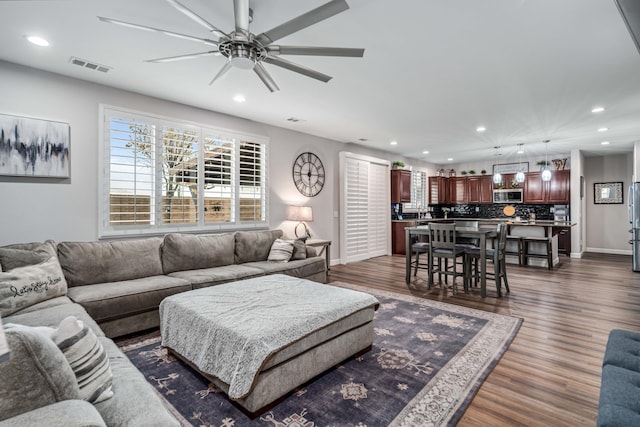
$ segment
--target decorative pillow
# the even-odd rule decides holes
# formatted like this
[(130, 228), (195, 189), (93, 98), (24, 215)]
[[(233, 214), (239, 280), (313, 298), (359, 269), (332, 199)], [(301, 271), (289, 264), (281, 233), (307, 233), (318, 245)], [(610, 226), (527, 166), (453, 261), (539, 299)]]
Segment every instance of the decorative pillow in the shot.
[(291, 260), (295, 260), (306, 259), (307, 257), (306, 246), (304, 241), (299, 239), (294, 239), (296, 240), (291, 240), (291, 241), (294, 246), (293, 253), (291, 259)]
[(294, 245), (291, 241), (282, 239), (276, 239), (272, 245), (267, 259), (268, 261), (283, 262), (288, 262), (292, 256), (294, 248)]
[(11, 351), (11, 357), (0, 364), (0, 376), (2, 383), (0, 390), (0, 421), (25, 413), (56, 402), (79, 398), (78, 386), (73, 372), (58, 347), (44, 334), (35, 328), (19, 325), (5, 324), (5, 335)]
[(53, 256), (38, 264), (15, 268), (10, 271), (0, 273), (0, 316), (6, 316), (27, 307), (52, 298), (65, 295), (67, 290), (67, 284), (57, 258)]
[(8, 271), (17, 268), (41, 263), (52, 256), (56, 256), (56, 247), (53, 241), (49, 240), (43, 243), (38, 243), (18, 244), (0, 247), (0, 271)]
[(73, 316), (69, 316), (61, 321), (57, 329), (41, 327), (37, 328), (47, 334), (59, 348), (64, 355), (76, 376), (80, 397), (92, 403), (97, 403), (105, 400), (113, 396), (112, 383), (112, 372), (107, 354), (95, 333), (80, 320)]

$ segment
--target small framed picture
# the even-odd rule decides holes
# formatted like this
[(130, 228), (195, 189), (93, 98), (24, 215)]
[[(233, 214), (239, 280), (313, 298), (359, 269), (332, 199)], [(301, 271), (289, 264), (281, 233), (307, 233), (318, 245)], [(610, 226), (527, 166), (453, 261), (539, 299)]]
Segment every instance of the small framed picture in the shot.
[(608, 182), (606, 183), (594, 183), (594, 204), (623, 204), (623, 182)]

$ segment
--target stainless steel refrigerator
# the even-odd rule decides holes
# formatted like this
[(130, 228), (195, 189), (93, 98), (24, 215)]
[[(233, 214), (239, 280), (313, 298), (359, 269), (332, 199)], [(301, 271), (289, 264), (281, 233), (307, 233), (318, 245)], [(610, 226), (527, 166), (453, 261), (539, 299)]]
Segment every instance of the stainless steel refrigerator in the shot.
[(630, 243), (632, 246), (632, 261), (633, 271), (640, 272), (640, 182), (634, 182), (629, 188), (627, 203), (628, 205), (628, 217), (631, 224), (631, 230), (630, 228), (631, 238)]

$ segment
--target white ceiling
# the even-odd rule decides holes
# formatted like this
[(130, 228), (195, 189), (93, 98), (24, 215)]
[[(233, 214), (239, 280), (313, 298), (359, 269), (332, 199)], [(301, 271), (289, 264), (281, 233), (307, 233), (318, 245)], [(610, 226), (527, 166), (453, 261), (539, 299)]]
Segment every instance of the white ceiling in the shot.
[[(631, 152), (634, 141), (640, 141), (640, 56), (613, 0), (348, 0), (351, 9), (280, 40), (275, 44), (366, 48), (363, 58), (285, 56), (290, 60), (334, 77), (326, 84), (272, 65), (264, 65), (282, 90), (271, 94), (254, 73), (233, 68), (222, 81), (208, 85), (226, 60), (218, 55), (168, 63), (149, 63), (144, 60), (211, 50), (211, 46), (98, 21), (98, 15), (206, 38), (216, 38), (163, 0), (8, 0), (0, 1), (0, 59), (86, 80), (341, 141), (355, 143), (438, 164), (485, 160), (495, 154), (494, 145), (507, 152), (524, 142), (527, 155), (544, 153), (543, 139), (550, 139), (549, 153), (567, 153), (576, 147), (591, 155)], [(322, 4), (329, 0), (250, 0), (254, 15), (251, 31), (257, 35)], [(179, 0), (225, 32), (233, 31), (233, 2), (229, 0)], [(72, 56), (113, 68), (106, 74), (69, 63)], [(44, 36), (52, 43), (47, 49), (29, 44), (24, 37), (33, 34)], [(248, 100), (241, 105), (231, 100), (239, 92)], [(597, 115), (590, 111), (597, 105), (607, 109)], [(475, 129), (481, 125), (488, 129), (480, 135)], [(607, 132), (597, 132), (600, 127), (610, 128)], [(301, 120), (295, 123), (286, 120), (292, 117)]]

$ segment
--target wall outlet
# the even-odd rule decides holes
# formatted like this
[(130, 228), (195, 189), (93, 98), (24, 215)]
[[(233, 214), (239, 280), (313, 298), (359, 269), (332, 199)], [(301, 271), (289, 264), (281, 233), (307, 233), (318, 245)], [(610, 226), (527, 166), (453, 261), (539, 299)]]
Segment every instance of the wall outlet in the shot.
[(475, 208), (475, 212), (479, 212), (480, 209), (477, 205)]

